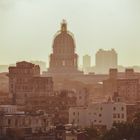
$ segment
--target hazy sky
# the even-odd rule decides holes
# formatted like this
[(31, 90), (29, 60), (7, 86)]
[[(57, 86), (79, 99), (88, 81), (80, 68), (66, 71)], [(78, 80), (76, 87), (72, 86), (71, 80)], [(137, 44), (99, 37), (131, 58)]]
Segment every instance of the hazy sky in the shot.
[(74, 33), (76, 42), (76, 50), (80, 57), (80, 62), (83, 54), (88, 54), (92, 56), (92, 62), (94, 63), (95, 59), (94, 55), (98, 49), (102, 48), (107, 49), (115, 48), (118, 53), (119, 59), (119, 64), (128, 65), (140, 65), (140, 0), (0, 0), (0, 64), (4, 64), (13, 63), (18, 60), (42, 60), (48, 62), (48, 57), (52, 50), (52, 43), (53, 37), (56, 31), (60, 29), (60, 23), (62, 19), (66, 19), (68, 23), (68, 29)]

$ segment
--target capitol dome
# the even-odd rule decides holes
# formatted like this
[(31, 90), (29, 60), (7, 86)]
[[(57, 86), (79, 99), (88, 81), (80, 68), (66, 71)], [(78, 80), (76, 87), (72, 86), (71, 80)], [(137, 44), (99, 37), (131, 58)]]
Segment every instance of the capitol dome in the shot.
[(67, 24), (65, 20), (63, 20), (61, 24), (61, 29), (55, 34), (54, 39), (52, 45), (53, 52), (52, 53), (50, 56), (49, 71), (51, 73), (76, 73), (78, 70), (78, 56), (75, 52), (76, 44), (75, 46), (74, 36), (71, 32), (67, 30)]
[(61, 52), (69, 54), (70, 53), (74, 53), (75, 45), (74, 36), (71, 32), (67, 30), (67, 24), (65, 20), (63, 20), (61, 24), (61, 30), (56, 33), (54, 37), (53, 46), (53, 52), (59, 53), (63, 53)]

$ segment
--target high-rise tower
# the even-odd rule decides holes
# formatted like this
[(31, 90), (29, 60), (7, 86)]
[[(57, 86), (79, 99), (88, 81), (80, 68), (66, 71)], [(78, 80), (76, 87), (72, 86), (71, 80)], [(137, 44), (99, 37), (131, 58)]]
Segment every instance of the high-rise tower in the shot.
[(109, 50), (105, 50), (101, 49), (96, 53), (96, 73), (101, 74), (107, 74), (109, 73), (109, 69), (113, 68), (113, 69), (115, 68), (116, 69), (118, 65), (118, 57), (117, 52), (113, 49)]

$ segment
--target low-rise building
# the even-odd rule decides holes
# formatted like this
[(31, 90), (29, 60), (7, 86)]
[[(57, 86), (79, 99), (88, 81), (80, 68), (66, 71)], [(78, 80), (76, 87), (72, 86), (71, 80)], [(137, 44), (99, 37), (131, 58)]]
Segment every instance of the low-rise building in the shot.
[(110, 129), (112, 127), (113, 123), (117, 123), (124, 122), (128, 119), (125, 118), (127, 117), (126, 112), (126, 104), (122, 102), (117, 102), (110, 101), (106, 102), (98, 103), (93, 103), (89, 105), (85, 108), (86, 107), (71, 107), (69, 110), (69, 123), (76, 124), (80, 127), (85, 128), (85, 127), (96, 126), (106, 126), (107, 129)]
[(51, 124), (51, 116), (50, 118), (47, 114), (35, 113), (34, 114), (30, 113), (27, 114), (23, 112), (15, 112), (17, 113), (7, 114), (2, 114), (0, 117), (0, 131), (1, 135), (7, 135), (11, 132), (15, 130), (15, 132), (19, 130), (29, 130), (30, 128), (31, 132), (29, 133), (39, 133), (37, 132), (41, 133), (46, 132), (48, 128)]

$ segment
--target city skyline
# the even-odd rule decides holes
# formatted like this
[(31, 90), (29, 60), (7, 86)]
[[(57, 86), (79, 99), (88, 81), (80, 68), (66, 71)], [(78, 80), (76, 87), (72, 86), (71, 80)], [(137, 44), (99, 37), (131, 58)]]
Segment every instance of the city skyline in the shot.
[[(16, 0), (0, 0), (0, 12), (1, 10), (0, 18), (1, 22), (0, 27), (1, 32), (0, 33), (1, 38), (0, 39), (0, 64), (8, 64), (13, 63), (17, 61), (28, 60), (26, 61), (35, 60), (41, 60), (49, 63), (49, 55), (52, 51), (52, 43), (54, 35), (59, 28), (61, 20), (64, 18), (67, 20), (68, 24), (69, 30), (74, 33), (75, 38), (76, 42), (76, 51), (79, 56), (80, 65), (82, 62), (82, 55), (89, 54), (92, 58), (92, 66), (95, 61), (95, 55), (97, 51), (101, 48), (109, 50), (109, 49), (113, 48), (117, 51), (118, 55), (118, 64), (126, 66), (136, 65), (140, 65), (139, 58), (139, 49), (140, 43), (139, 38), (140, 24), (140, 19), (139, 15), (140, 11), (139, 5), (140, 5), (138, 0), (130, 1), (121, 1), (113, 0), (115, 1), (107, 0), (106, 2), (93, 0), (94, 1), (89, 0), (85, 2), (84, 0), (73, 1), (67, 1), (61, 0), (60, 2), (52, 1), (45, 1), (43, 0), (39, 2), (38, 0), (33, 1), (23, 0), (18, 1)], [(72, 11), (76, 12), (74, 15)], [(15, 55), (16, 52), (19, 55)]]
[(140, 64), (139, 60), (140, 42), (140, 0), (0, 0), (0, 140), (140, 140)]

